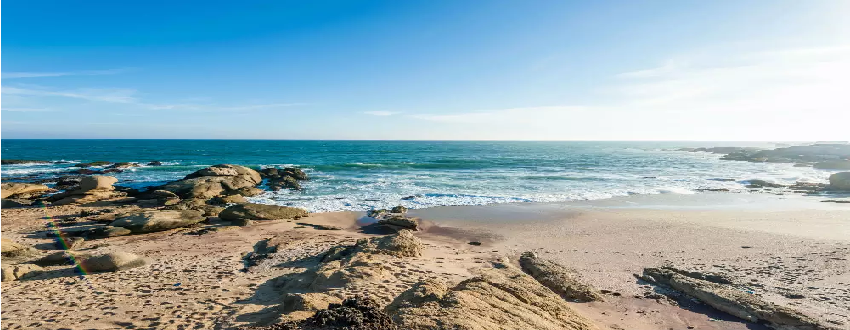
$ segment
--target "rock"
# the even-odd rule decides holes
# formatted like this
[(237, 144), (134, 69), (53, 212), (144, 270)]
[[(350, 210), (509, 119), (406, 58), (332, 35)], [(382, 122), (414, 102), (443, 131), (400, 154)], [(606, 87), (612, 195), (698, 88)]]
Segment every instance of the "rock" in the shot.
[(248, 203), (231, 205), (218, 215), (222, 220), (233, 221), (242, 219), (255, 220), (293, 219), (294, 218), (307, 216), (307, 211), (303, 209), (283, 206)]
[(407, 208), (401, 205), (400, 205), (393, 207), (391, 210), (392, 213), (405, 213), (407, 212)]
[(83, 177), (80, 181), (78, 192), (85, 192), (93, 190), (110, 191), (116, 189), (112, 186), (118, 181), (116, 177), (106, 176), (91, 176), (87, 177)]
[(385, 209), (378, 209), (376, 210), (370, 210), (367, 212), (367, 216), (373, 218), (380, 219), (388, 215), (389, 211)]
[(282, 171), (282, 176), (287, 176), (292, 177), (297, 180), (308, 180), (309, 178), (307, 174), (302, 170), (298, 168), (288, 167), (289, 168), (284, 168)]
[(123, 173), (124, 171), (125, 170), (114, 168), (110, 168), (102, 171), (96, 174), (100, 174), (117, 173)]
[(3, 199), (9, 198), (13, 198), (20, 195), (41, 194), (50, 191), (50, 188), (44, 185), (39, 184), (21, 183), (3, 183), (0, 187), (0, 194)]
[(402, 216), (395, 215), (388, 218), (379, 220), (376, 224), (382, 226), (390, 228), (397, 231), (402, 230), (406, 230), (419, 231), (418, 221), (414, 218), (410, 218)]
[(264, 193), (265, 191), (261, 189), (254, 187), (244, 187), (246, 188), (241, 188), (234, 191), (235, 193), (246, 197), (250, 197), (258, 195)]
[(119, 271), (142, 266), (148, 264), (148, 261), (141, 257), (130, 253), (122, 252), (113, 252), (106, 254), (84, 258), (80, 261), (80, 265), (86, 272), (110, 272)]
[(104, 171), (100, 171), (87, 169), (81, 169), (77, 170), (71, 171), (69, 173), (75, 174), (88, 175), (100, 174), (104, 174)]
[(783, 185), (769, 182), (764, 180), (756, 179), (752, 179), (754, 180), (748, 180), (747, 188), (779, 188), (784, 187)]
[(70, 265), (76, 265), (77, 260), (81, 260), (85, 258), (90, 257), (90, 255), (82, 253), (70, 251), (61, 251), (52, 253), (44, 257), (33, 262), (34, 263), (40, 266), (47, 266)]
[(531, 276), (543, 285), (570, 301), (576, 300), (581, 302), (600, 301), (605, 301), (600, 292), (591, 286), (581, 282), (575, 272), (552, 261), (539, 258), (532, 252), (526, 252), (522, 254), (519, 262), (522, 270)]
[(222, 164), (200, 170), (186, 176), (184, 179), (168, 183), (162, 186), (161, 189), (170, 191), (185, 199), (190, 198), (207, 199), (223, 195), (229, 192), (234, 192), (238, 193), (244, 188), (252, 188), (260, 184), (262, 180), (258, 172), (246, 167), (236, 165)]
[(298, 225), (304, 226), (308, 226), (318, 230), (341, 230), (344, 228), (337, 226), (330, 225), (316, 224), (312, 224), (303, 222), (299, 222)]
[(301, 190), (302, 188), (300, 184), (296, 179), (292, 177), (286, 176), (287, 177), (282, 177), (278, 179), (270, 179), (268, 186), (272, 190), (276, 191), (285, 188), (296, 190)]
[(139, 167), (142, 166), (136, 163), (128, 162), (120, 162), (111, 165), (106, 168), (111, 169), (123, 169), (135, 167)]
[(395, 234), (375, 238), (358, 240), (355, 246), (355, 251), (362, 252), (384, 254), (399, 257), (416, 257), (421, 256), (424, 246), (420, 239), (414, 236), (411, 230), (402, 230)]
[(828, 188), (832, 190), (845, 191), (850, 191), (850, 172), (842, 172), (838, 173), (835, 173), (829, 176), (829, 184)]
[(481, 242), (477, 241), (471, 241), (467, 243), (470, 245), (477, 246), (481, 246), (482, 244)]
[(413, 195), (410, 196), (402, 197), (401, 200), (413, 200), (417, 197), (419, 196)]
[(226, 204), (243, 203), (247, 203), (247, 201), (243, 196), (239, 195), (227, 195), (225, 196), (217, 197), (213, 199), (213, 203), (218, 204)]
[(291, 321), (277, 324), (266, 327), (252, 327), (246, 329), (257, 330), (290, 330), (313, 329), (317, 330), (322, 329), (361, 330), (398, 330), (391, 317), (384, 312), (380, 305), (370, 298), (363, 296), (356, 297), (347, 299), (341, 303), (333, 303), (329, 304), (327, 309), (320, 310), (313, 315), (305, 319), (297, 321)]
[(850, 144), (837, 144), (819, 143), (819, 144), (804, 146), (793, 146), (778, 148), (771, 150), (739, 150), (730, 152), (721, 158), (725, 160), (734, 160), (754, 162), (771, 162), (794, 163), (807, 163), (828, 162), (844, 160), (850, 158)]
[(798, 330), (814, 330), (824, 328), (814, 320), (788, 307), (780, 306), (764, 300), (760, 297), (746, 292), (728, 284), (721, 284), (691, 277), (667, 268), (645, 268), (643, 272), (643, 278), (649, 281), (666, 286), (683, 293), (719, 310), (751, 322), (764, 322), (777, 329)]
[(24, 279), (41, 273), (43, 270), (40, 266), (33, 264), (21, 264), (11, 265), (3, 264), (2, 267), (2, 282)]
[(330, 304), (337, 304), (342, 302), (342, 299), (322, 293), (286, 293), (281, 306), (284, 313), (288, 313), (294, 311), (316, 311), (328, 308)]
[(246, 227), (255, 224), (255, 221), (253, 220), (242, 218), (234, 220), (231, 221), (233, 225)]
[(450, 288), (438, 281), (428, 280), (415, 285), (397, 297), (386, 309), (402, 329), (464, 329), (473, 330), (496, 329), (557, 329), (584, 330), (597, 329), (591, 321), (574, 311), (564, 300), (529, 276), (512, 267), (504, 265), (500, 268), (483, 270), (478, 276), (465, 280)]
[(86, 167), (103, 166), (111, 164), (111, 162), (103, 161), (94, 161), (96, 162), (80, 163), (73, 166), (76, 167)]
[(55, 239), (54, 244), (54, 248), (61, 250), (75, 250), (81, 248), (84, 244), (85, 239), (81, 237), (70, 237), (64, 238), (60, 237)]
[(26, 164), (42, 164), (51, 163), (48, 161), (34, 160), (30, 160), (8, 159), (2, 159), (4, 160), (0, 160), (0, 165), (5, 165)]
[(99, 227), (92, 228), (81, 234), (84, 237), (88, 239), (96, 239), (112, 237), (129, 235), (133, 232), (129, 229), (121, 227), (103, 226)]
[(163, 164), (162, 162), (158, 161), (152, 161), (145, 164), (148, 166), (162, 166)]
[(27, 256), (31, 255), (35, 252), (33, 248), (26, 245), (14, 242), (8, 239), (2, 238), (0, 241), (0, 252), (2, 253), (2, 257), (7, 258), (13, 258)]
[(121, 227), (129, 229), (134, 233), (144, 233), (160, 231), (189, 226), (206, 220), (199, 211), (191, 210), (178, 211), (174, 210), (159, 210), (155, 211), (144, 211), (118, 217), (109, 225), (113, 227)]
[(836, 160), (832, 161), (828, 161), (815, 163), (812, 168), (818, 169), (841, 170), (850, 170), (850, 160)]

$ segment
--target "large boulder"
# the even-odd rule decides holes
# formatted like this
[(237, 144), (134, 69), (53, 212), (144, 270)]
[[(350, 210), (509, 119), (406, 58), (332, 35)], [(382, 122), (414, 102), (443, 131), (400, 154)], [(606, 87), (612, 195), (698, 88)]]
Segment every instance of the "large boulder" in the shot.
[(188, 175), (183, 179), (165, 184), (161, 189), (173, 192), (183, 198), (189, 198), (208, 199), (219, 196), (224, 195), (229, 192), (238, 193), (246, 188), (252, 188), (260, 184), (262, 180), (259, 173), (252, 169), (242, 166), (226, 164), (221, 164), (200, 170)]
[(271, 190), (279, 190), (285, 188), (296, 190), (300, 190), (301, 188), (300, 181), (309, 179), (307, 175), (302, 169), (290, 167), (288, 168), (281, 169), (275, 168), (266, 168), (261, 170), (260, 173), (263, 178), (268, 180), (268, 185)]
[(230, 221), (247, 220), (262, 220), (291, 219), (307, 216), (307, 211), (303, 209), (283, 206), (248, 203), (243, 203), (230, 206), (220, 213), (219, 216), (222, 220)]
[(355, 251), (391, 255), (397, 257), (421, 257), (424, 246), (420, 239), (413, 235), (413, 232), (409, 230), (402, 230), (395, 234), (369, 239), (362, 239), (358, 240), (355, 246)]
[(850, 172), (842, 172), (833, 174), (829, 178), (830, 185), (827, 187), (832, 190), (846, 191), (850, 191)]
[(113, 272), (143, 266), (149, 262), (144, 258), (134, 254), (123, 252), (113, 252), (106, 254), (84, 258), (79, 262), (82, 269), (88, 272)]
[(0, 239), (0, 247), (2, 250), (2, 258), (11, 258), (28, 257), (37, 254), (37, 251), (33, 248), (29, 246), (11, 241), (11, 240), (3, 238), (4, 239)]
[(519, 260), (521, 268), (524, 272), (530, 275), (543, 285), (565, 298), (571, 301), (575, 300), (583, 302), (598, 301), (605, 301), (600, 292), (593, 287), (580, 281), (575, 272), (550, 260), (546, 260), (538, 257), (532, 252), (524, 252)]
[(402, 329), (460, 329), (474, 330), (497, 329), (559, 329), (582, 330), (598, 329), (592, 322), (575, 311), (560, 297), (527, 275), (511, 266), (501, 265), (500, 268), (483, 270), (480, 275), (463, 281), (453, 287), (449, 287), (441, 282), (433, 280), (427, 280), (414, 286), (397, 297), (386, 309)]
[(689, 272), (685, 272), (668, 267), (660, 268), (645, 268), (642, 276), (644, 280), (666, 286), (683, 293), (716, 309), (751, 322), (767, 323), (776, 329), (799, 330), (817, 330), (823, 328), (815, 320), (793, 309), (766, 301), (760, 297), (740, 289), (732, 285), (704, 279), (688, 276)]
[(7, 198), (20, 196), (25, 198), (29, 198), (32, 194), (42, 194), (50, 191), (50, 188), (46, 186), (41, 184), (19, 183), (3, 183), (0, 187), (0, 194), (3, 199)]
[(4, 282), (22, 279), (32, 276), (36, 275), (42, 272), (43, 270), (40, 266), (33, 264), (22, 264), (8, 265), (4, 264), (1, 271), (2, 277), (1, 281)]
[(134, 233), (144, 233), (160, 231), (189, 226), (203, 221), (206, 219), (201, 212), (193, 210), (185, 210), (181, 211), (175, 210), (158, 210), (156, 211), (146, 211), (134, 213), (118, 217), (108, 226), (117, 227), (122, 227), (130, 230)]
[(113, 185), (118, 181), (116, 177), (95, 175), (96, 176), (83, 177), (80, 181), (78, 192), (85, 192), (93, 190), (107, 191), (111, 191), (115, 189)]
[(117, 178), (109, 176), (103, 176), (98, 175), (94, 176), (82, 177), (76, 190), (68, 191), (50, 196), (49, 200), (53, 201), (53, 205), (85, 204), (99, 201), (121, 197), (125, 197), (127, 194), (123, 192), (115, 191), (113, 184), (117, 182)]

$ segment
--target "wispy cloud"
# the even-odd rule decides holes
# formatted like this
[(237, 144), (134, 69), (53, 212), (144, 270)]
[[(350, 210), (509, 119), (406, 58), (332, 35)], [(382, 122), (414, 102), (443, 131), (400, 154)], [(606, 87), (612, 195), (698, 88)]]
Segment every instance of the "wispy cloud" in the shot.
[(396, 114), (400, 114), (402, 112), (386, 111), (366, 111), (362, 113), (365, 114), (375, 116), (391, 116)]
[(2, 111), (19, 112), (47, 112), (52, 111), (54, 110), (43, 108), (2, 108)]
[(153, 110), (177, 110), (200, 111), (243, 111), (258, 110), (280, 108), (300, 106), (309, 105), (309, 103), (274, 103), (270, 104), (258, 104), (239, 106), (223, 106), (204, 104), (143, 104)]
[(2, 87), (2, 94), (49, 97), (62, 97), (80, 99), (91, 101), (118, 103), (136, 103), (138, 100), (132, 95), (136, 94), (136, 90), (130, 89), (96, 88), (92, 88), (68, 90), (55, 90), (9, 87)]
[(6, 72), (1, 75), (2, 79), (34, 78), (45, 77), (74, 76), (111, 75), (118, 74), (130, 71), (130, 69), (111, 69), (107, 70), (93, 70), (77, 71), (55, 72)]

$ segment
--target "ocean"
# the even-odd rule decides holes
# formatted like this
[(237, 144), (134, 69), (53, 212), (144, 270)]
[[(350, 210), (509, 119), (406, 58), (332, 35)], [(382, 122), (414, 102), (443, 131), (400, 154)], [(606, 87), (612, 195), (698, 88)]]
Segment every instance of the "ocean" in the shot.
[(498, 141), (304, 141), (282, 140), (4, 140), (2, 144), (2, 159), (34, 159), (60, 162), (48, 164), (3, 165), (0, 172), (4, 181), (23, 176), (47, 177), (61, 175), (76, 163), (90, 161), (139, 162), (162, 161), (164, 166), (143, 166), (112, 175), (119, 179), (119, 185), (141, 188), (179, 179), (192, 172), (211, 165), (226, 163), (250, 166), (254, 168), (292, 166), (303, 168), (311, 177), (300, 191), (281, 190), (250, 198), (253, 202), (303, 207), (312, 212), (351, 210), (359, 211), (403, 205), (413, 208), (453, 205), (481, 205), (499, 203), (591, 200), (638, 194), (694, 194), (703, 189), (727, 189), (744, 193), (747, 180), (762, 179), (779, 183), (792, 183), (796, 181), (826, 182), (830, 172), (780, 163), (754, 163), (719, 160), (720, 155), (702, 152), (674, 151), (681, 147), (737, 146), (775, 147), (773, 143), (691, 142), (520, 142)]

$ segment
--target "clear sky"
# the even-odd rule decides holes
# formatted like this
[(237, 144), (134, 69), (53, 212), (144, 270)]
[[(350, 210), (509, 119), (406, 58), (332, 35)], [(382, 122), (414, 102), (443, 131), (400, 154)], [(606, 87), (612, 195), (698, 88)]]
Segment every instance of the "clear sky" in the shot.
[(7, 1), (2, 8), (2, 138), (228, 138), (251, 139), (474, 139), (499, 140), (850, 140), (850, 0), (674, 0), (570, 1), (566, 0), (276, 1), (26, 1)]

